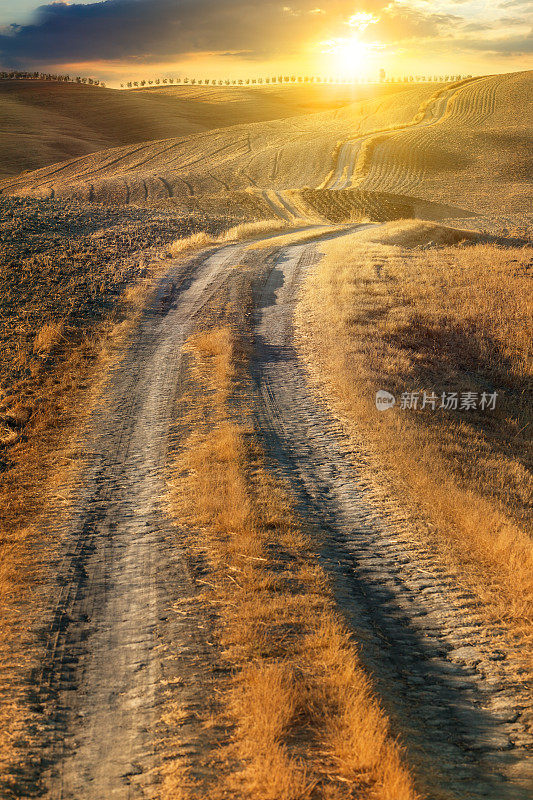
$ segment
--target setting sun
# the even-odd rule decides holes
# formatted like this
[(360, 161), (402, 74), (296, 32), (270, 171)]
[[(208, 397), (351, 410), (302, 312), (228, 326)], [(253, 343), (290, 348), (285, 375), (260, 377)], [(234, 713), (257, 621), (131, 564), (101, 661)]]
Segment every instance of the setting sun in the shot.
[(332, 68), (341, 73), (350, 75), (356, 72), (363, 71), (369, 64), (371, 58), (375, 51), (383, 47), (377, 43), (367, 43), (360, 41), (356, 35), (349, 38), (345, 37), (332, 39), (321, 43), (323, 53), (330, 56)]

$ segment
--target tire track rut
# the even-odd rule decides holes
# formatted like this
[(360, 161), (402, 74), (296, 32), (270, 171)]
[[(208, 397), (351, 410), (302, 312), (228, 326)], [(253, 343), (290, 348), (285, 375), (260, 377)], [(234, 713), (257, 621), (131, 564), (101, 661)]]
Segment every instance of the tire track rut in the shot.
[(364, 471), (364, 453), (358, 453), (353, 467), (353, 448), (326, 407), (313, 396), (294, 345), (292, 319), (300, 279), (317, 258), (313, 244), (285, 247), (258, 298), (255, 375), (264, 403), (259, 422), (264, 431), (268, 451), (280, 465), (300, 499), (302, 515), (315, 521), (326, 537), (322, 553), (324, 564), (335, 581), (337, 599), (354, 631), (364, 659), (376, 678), (377, 689), (408, 749), (409, 760), (420, 777), (420, 788), (433, 800), (526, 800), (531, 797), (533, 737), (521, 718), (529, 703), (507, 662), (500, 630), (488, 627), (478, 613), (476, 599), (465, 591), (458, 580), (439, 565), (409, 519), (404, 519), (392, 503), (390, 509), (375, 497)]
[[(158, 767), (153, 735), (159, 720), (163, 677), (178, 673), (182, 695), (188, 704), (209, 680), (210, 646), (205, 618), (199, 618), (194, 604), (195, 588), (179, 545), (179, 534), (162, 507), (164, 469), (171, 419), (180, 377), (181, 347), (204, 306), (225, 279), (226, 270), (239, 248), (229, 245), (186, 264), (175, 262), (162, 280), (152, 306), (145, 312), (134, 341), (111, 375), (105, 397), (93, 414), (84, 440), (89, 463), (70, 517), (62, 522), (63, 555), (57, 570), (56, 604), (41, 634), (46, 648), (41, 670), (33, 676), (34, 707), (41, 710), (37, 749), (19, 769), (21, 793), (66, 800), (154, 797), (154, 770)], [(190, 752), (200, 738), (201, 721), (190, 723), (184, 747)], [(184, 611), (173, 615), (169, 610), (176, 601)], [(209, 707), (209, 694), (202, 702)]]

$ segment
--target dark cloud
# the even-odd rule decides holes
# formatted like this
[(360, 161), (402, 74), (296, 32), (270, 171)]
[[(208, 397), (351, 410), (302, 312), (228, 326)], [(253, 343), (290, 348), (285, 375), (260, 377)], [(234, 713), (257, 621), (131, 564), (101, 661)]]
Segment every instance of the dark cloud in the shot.
[[(386, 0), (379, 0), (357, 3), (349, 0), (288, 2), (268, 0), (257, 5), (245, 0), (106, 0), (86, 5), (56, 3), (40, 7), (32, 24), (11, 27), (8, 35), (0, 35), (0, 60), (15, 66), (29, 61), (55, 63), (71, 60), (113, 59), (154, 61), (193, 52), (241, 52), (251, 59), (293, 55), (297, 45), (307, 38), (324, 38), (325, 27), (337, 28), (356, 10), (380, 11), (386, 4)], [(313, 13), (317, 7), (325, 8), (326, 14)]]

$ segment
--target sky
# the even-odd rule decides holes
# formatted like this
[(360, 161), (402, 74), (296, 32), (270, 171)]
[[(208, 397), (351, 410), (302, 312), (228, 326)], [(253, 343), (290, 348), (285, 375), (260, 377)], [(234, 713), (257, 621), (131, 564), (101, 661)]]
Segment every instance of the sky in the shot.
[(116, 86), (122, 81), (175, 76), (218, 79), (254, 77), (283, 74), (373, 77), (381, 67), (388, 75), (419, 74), (484, 74), (532, 68), (533, 0), (324, 0), (182, 0), (117, 0), (39, 3), (34, 0), (0, 0), (0, 69), (36, 70), (94, 77)]

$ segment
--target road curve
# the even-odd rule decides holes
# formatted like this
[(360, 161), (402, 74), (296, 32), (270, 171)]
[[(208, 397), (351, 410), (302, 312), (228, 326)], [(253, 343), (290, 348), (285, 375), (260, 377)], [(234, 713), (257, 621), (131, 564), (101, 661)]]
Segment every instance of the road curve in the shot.
[[(229, 245), (182, 262), (171, 262), (128, 350), (111, 375), (104, 399), (93, 414), (85, 437), (88, 465), (71, 516), (63, 522), (63, 557), (57, 574), (56, 601), (42, 634), (47, 649), (41, 670), (34, 677), (36, 706), (42, 710), (34, 747), (19, 771), (26, 789), (55, 800), (132, 800), (156, 797), (154, 732), (166, 703), (161, 687), (175, 676), (186, 707), (208, 684), (209, 665), (216, 656), (195, 605), (180, 605), (180, 615), (169, 614), (169, 608), (194, 596), (195, 588), (179, 548), (179, 536), (161, 501), (172, 410), (179, 390), (182, 346), (207, 302), (215, 296), (235, 264), (247, 261), (245, 246)], [(521, 721), (521, 699), (498, 646), (499, 633), (482, 627), (473, 602), (455, 578), (433, 563), (430, 552), (375, 499), (357, 465), (350, 464), (348, 446), (328, 410), (314, 398), (293, 342), (293, 311), (301, 279), (317, 260), (315, 244), (286, 245), (272, 254), (276, 239), (268, 237), (270, 246), (264, 250), (262, 274), (257, 289), (254, 373), (262, 399), (256, 411), (269, 455), (291, 482), (304, 515), (317, 523), (326, 535), (322, 558), (337, 587), (337, 599), (352, 626), (397, 731), (407, 744), (410, 760), (431, 800), (526, 800), (527, 753), (532, 743)], [(189, 752), (207, 735), (200, 722), (192, 721), (182, 746)]]

